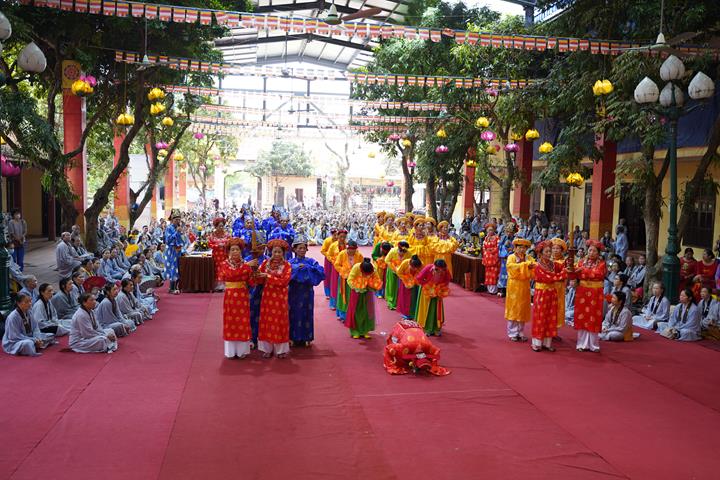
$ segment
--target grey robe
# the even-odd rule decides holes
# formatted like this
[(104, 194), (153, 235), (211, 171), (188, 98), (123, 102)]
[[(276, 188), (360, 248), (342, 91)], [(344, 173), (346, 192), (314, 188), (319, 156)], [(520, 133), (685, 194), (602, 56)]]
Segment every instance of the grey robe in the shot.
[(73, 269), (81, 264), (79, 258), (72, 247), (63, 241), (61, 239), (56, 248), (56, 260), (58, 271), (60, 278), (69, 277)]
[(71, 293), (67, 294), (57, 291), (51, 299), (51, 302), (57, 311), (57, 318), (71, 320), (75, 312), (80, 307), (76, 300)]
[(613, 307), (608, 310), (602, 325), (603, 331), (599, 335), (599, 339), (607, 341), (624, 341), (626, 328), (631, 328), (632, 316), (631, 312), (625, 306), (620, 312), (617, 318), (614, 319), (615, 307)]
[(642, 310), (642, 313), (633, 317), (633, 324), (636, 326), (647, 329), (653, 329), (659, 322), (668, 322), (670, 315), (670, 301), (665, 297), (659, 300), (654, 295), (648, 302)]
[(112, 328), (118, 337), (127, 335), (123, 326), (126, 326), (130, 331), (134, 331), (136, 327), (133, 321), (125, 318), (117, 307), (109, 298), (105, 298), (95, 309), (95, 313), (98, 323), (104, 328)]
[(34, 356), (39, 355), (35, 342), (38, 339), (42, 340), (48, 344), (53, 341), (54, 335), (40, 332), (37, 322), (33, 320), (32, 315), (23, 316), (16, 307), (8, 316), (5, 322), (5, 330), (2, 341), (3, 350), (7, 353), (13, 355), (23, 355)]
[(145, 316), (138, 303), (132, 294), (128, 295), (124, 291), (120, 291), (116, 299), (117, 305), (121, 313), (126, 317), (132, 320), (137, 325), (143, 324)]
[(45, 303), (41, 298), (32, 305), (30, 313), (34, 321), (37, 322), (39, 328), (42, 329), (52, 327), (58, 327), (54, 336), (63, 336), (68, 334), (70, 329), (70, 319), (60, 319), (56, 310), (51, 301)]
[(702, 328), (706, 328), (712, 325), (720, 325), (720, 302), (712, 298), (709, 302), (702, 301), (698, 303), (698, 307), (701, 313), (701, 320)]
[(116, 340), (111, 340), (107, 337), (114, 331), (111, 328), (103, 329), (95, 319), (93, 311), (87, 311), (80, 307), (73, 316), (72, 321), (69, 339), (69, 347), (74, 351), (80, 353), (109, 352), (117, 350), (118, 345)]
[(576, 288), (567, 288), (565, 296), (565, 322), (569, 325), (574, 325), (574, 308), (575, 304)]
[(701, 328), (701, 313), (699, 308), (694, 304), (690, 304), (690, 308), (685, 308), (682, 304), (678, 304), (674, 309), (670, 317), (669, 322), (658, 324), (657, 332), (662, 334), (666, 329), (673, 328), (679, 332), (679, 337), (675, 340), (686, 341), (696, 341), (702, 338), (700, 334)]

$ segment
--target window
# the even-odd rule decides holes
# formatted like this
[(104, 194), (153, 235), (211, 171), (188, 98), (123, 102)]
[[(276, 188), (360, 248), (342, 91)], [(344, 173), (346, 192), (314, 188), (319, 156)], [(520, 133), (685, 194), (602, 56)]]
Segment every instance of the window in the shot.
[(684, 239), (683, 243), (694, 247), (707, 248), (712, 248), (714, 222), (716, 203), (716, 193), (714, 184), (706, 184), (698, 193), (693, 201), (691, 214)]
[(555, 222), (562, 230), (563, 234), (567, 233), (568, 227), (569, 199), (569, 186), (564, 184), (552, 187), (545, 190), (545, 212), (549, 220)]
[(274, 202), (276, 206), (283, 207), (285, 206), (285, 187), (283, 186), (279, 186), (276, 191), (275, 200)]
[(303, 189), (301, 188), (296, 188), (295, 191), (295, 198), (297, 202), (302, 203), (303, 203)]

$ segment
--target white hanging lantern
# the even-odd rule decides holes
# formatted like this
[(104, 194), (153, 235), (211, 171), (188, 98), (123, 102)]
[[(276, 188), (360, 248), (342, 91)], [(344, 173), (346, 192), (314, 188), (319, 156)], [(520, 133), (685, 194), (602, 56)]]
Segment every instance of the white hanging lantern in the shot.
[(711, 78), (702, 72), (698, 72), (689, 84), (688, 91), (690, 98), (697, 100), (710, 98), (714, 95), (715, 85)]
[(674, 90), (674, 100), (676, 106), (683, 106), (684, 102), (684, 96), (682, 90), (678, 87), (671, 83), (668, 83), (663, 89), (660, 94), (659, 100), (661, 105), (665, 107), (671, 106), (673, 101), (672, 94), (673, 96), (673, 88)]
[(12, 27), (10, 22), (5, 15), (0, 12), (0, 42), (4, 41), (10, 38), (12, 34)]
[(685, 72), (685, 67), (682, 61), (677, 57), (671, 54), (663, 63), (660, 68), (660, 77), (665, 81), (673, 81), (680, 80), (684, 76)]
[(659, 88), (649, 77), (645, 77), (637, 86), (634, 92), (634, 98), (637, 103), (641, 104), (654, 103), (658, 100), (659, 94)]
[(23, 48), (18, 57), (18, 65), (24, 70), (31, 73), (42, 73), (46, 68), (47, 64), (46, 57), (37, 45), (33, 41)]

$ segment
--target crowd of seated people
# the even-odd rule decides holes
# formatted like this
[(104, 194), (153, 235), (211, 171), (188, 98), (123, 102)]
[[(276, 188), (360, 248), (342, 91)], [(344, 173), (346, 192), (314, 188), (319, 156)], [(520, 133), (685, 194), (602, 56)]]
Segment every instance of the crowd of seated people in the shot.
[(15, 283), (15, 305), (6, 320), (2, 344), (4, 351), (10, 354), (35, 356), (41, 354), (41, 350), (57, 342), (57, 337), (69, 336), (69, 347), (75, 352), (114, 352), (118, 347), (118, 338), (129, 335), (158, 312), (155, 289), (163, 284), (164, 268), (161, 226), (143, 227), (143, 233), (132, 232), (130, 240), (119, 232), (114, 221), (110, 217), (100, 220), (98, 232), (98, 256), (89, 253), (83, 243), (77, 227), (63, 233), (56, 247), (56, 258), (59, 281), (56, 285), (45, 283), (39, 285), (36, 276), (26, 274), (11, 264), (11, 278)]

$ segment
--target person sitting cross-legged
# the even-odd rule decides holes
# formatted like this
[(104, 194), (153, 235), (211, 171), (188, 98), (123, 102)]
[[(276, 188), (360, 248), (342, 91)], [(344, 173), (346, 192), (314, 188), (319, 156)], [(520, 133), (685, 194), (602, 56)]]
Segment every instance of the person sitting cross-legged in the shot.
[(56, 336), (63, 336), (69, 334), (71, 321), (70, 318), (65, 319), (59, 315), (54, 303), (53, 298), (54, 289), (50, 284), (44, 283), (39, 286), (40, 297), (33, 305), (31, 312), (32, 317), (37, 323), (41, 331), (45, 333), (50, 333)]
[(118, 349), (117, 337), (112, 328), (103, 328), (96, 319), (95, 314), (95, 310), (97, 303), (95, 297), (89, 293), (82, 293), (79, 298), (80, 307), (73, 316), (69, 339), (69, 347), (74, 351), (80, 353), (111, 353)]
[(680, 292), (679, 299), (680, 303), (675, 307), (667, 323), (663, 322), (658, 323), (657, 332), (668, 339), (683, 341), (696, 341), (701, 339), (701, 316), (700, 311), (695, 304), (692, 289), (686, 288)]
[(599, 337), (602, 341), (633, 341), (632, 322), (632, 315), (630, 311), (626, 306), (627, 297), (625, 292), (619, 290), (614, 292), (611, 297), (611, 307), (606, 314)]
[(42, 354), (38, 351), (54, 343), (54, 335), (50, 333), (44, 333), (40, 331), (38, 324), (34, 321), (30, 312), (31, 304), (31, 297), (23, 293), (17, 293), (15, 307), (5, 321), (5, 330), (2, 341), (3, 350), (9, 354), (14, 355), (37, 356)]

